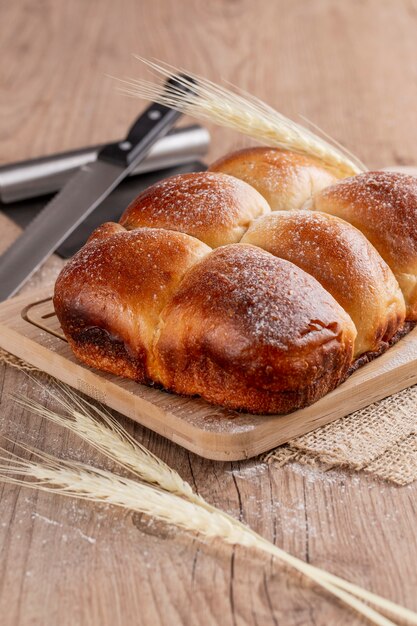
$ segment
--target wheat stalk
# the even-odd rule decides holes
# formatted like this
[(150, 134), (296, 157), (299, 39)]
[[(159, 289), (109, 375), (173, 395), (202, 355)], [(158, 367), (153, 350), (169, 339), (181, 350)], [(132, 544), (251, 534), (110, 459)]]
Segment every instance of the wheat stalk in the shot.
[(211, 513), (219, 514), (235, 527), (239, 527), (246, 537), (249, 532), (258, 547), (300, 571), (317, 582), (318, 578), (325, 584), (321, 585), (328, 590), (328, 584), (345, 592), (351, 593), (417, 625), (417, 616), (410, 611), (338, 577), (297, 559), (261, 537), (243, 524), (227, 514), (218, 510), (193, 491), (190, 485), (176, 472), (129, 435), (105, 408), (94, 405), (78, 396), (69, 388), (59, 383), (55, 390), (48, 390), (52, 397), (63, 407), (71, 419), (63, 417), (33, 400), (17, 400), (21, 405), (59, 425), (69, 429), (126, 469), (133, 473), (141, 480), (154, 485), (165, 491), (182, 497)]
[[(42, 462), (26, 460), (1, 448), (0, 453), (7, 456), (0, 456), (0, 479), (4, 482), (37, 489), (43, 491), (116, 506), (129, 510), (146, 514), (161, 521), (198, 534), (209, 539), (217, 538), (229, 544), (260, 549), (270, 554), (274, 554), (273, 546), (232, 518), (215, 509), (210, 510), (174, 494), (166, 492), (156, 487), (117, 475), (111, 472), (72, 461), (65, 461), (39, 451), (21, 446), (39, 458)], [(379, 626), (395, 626), (392, 622), (348, 593), (306, 570), (302, 561), (294, 567), (313, 581), (340, 599)], [(10, 474), (32, 478), (33, 482), (25, 481)]]
[(179, 474), (137, 441), (116, 421), (104, 407), (95, 405), (78, 396), (64, 385), (57, 383), (55, 391), (50, 391), (50, 395), (63, 407), (71, 419), (67, 418), (31, 399), (15, 397), (16, 403), (60, 426), (66, 428), (74, 433), (108, 457), (132, 473), (144, 482), (154, 484), (167, 491), (187, 498), (191, 501), (202, 502), (202, 498), (195, 494), (189, 484), (181, 478)]
[[(319, 159), (340, 178), (357, 174), (367, 169), (360, 160), (336, 143), (318, 136), (310, 130), (286, 117), (254, 96), (237, 89), (233, 91), (195, 74), (184, 72), (166, 63), (150, 61), (136, 55), (136, 58), (147, 66), (156, 77), (175, 78), (162, 92), (159, 85), (144, 79), (116, 79), (121, 83), (120, 91), (124, 94), (156, 102), (178, 110), (200, 120), (212, 122), (220, 126), (231, 128), (243, 134), (250, 136), (267, 145), (281, 148)], [(188, 89), (187, 95), (180, 86)]]

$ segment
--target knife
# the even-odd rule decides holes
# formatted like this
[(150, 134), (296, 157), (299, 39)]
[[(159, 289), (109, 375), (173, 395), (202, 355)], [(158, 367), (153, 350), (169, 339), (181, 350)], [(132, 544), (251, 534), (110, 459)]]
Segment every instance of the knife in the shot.
[[(0, 208), (4, 210), (4, 205), (49, 194), (53, 194), (60, 190), (77, 171), (82, 166), (95, 161), (99, 152), (103, 145), (98, 145), (36, 158), (0, 166)], [(150, 172), (157, 172), (166, 169), (197, 161), (208, 151), (210, 136), (208, 130), (198, 125), (173, 129), (155, 143), (149, 151), (144, 160), (128, 175), (133, 176)], [(16, 211), (21, 207), (15, 206)]]
[[(6, 251), (0, 258), (0, 300), (4, 300), (14, 294), (34, 272), (65, 239), (117, 186), (145, 157), (150, 148), (161, 136), (166, 134), (180, 116), (180, 112), (153, 102), (135, 122), (123, 141), (107, 145), (99, 151), (97, 159), (94, 163), (83, 166), (78, 172), (46, 206), (29, 225), (23, 233)], [(189, 93), (190, 89), (173, 77), (164, 84), (167, 91), (174, 89)]]

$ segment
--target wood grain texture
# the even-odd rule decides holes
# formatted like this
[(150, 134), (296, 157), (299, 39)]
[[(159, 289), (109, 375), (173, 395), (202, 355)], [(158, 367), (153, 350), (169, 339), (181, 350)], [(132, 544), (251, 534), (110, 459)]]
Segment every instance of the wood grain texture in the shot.
[[(303, 114), (358, 154), (370, 167), (417, 163), (417, 151), (412, 123), (417, 105), (417, 3), (404, 0), (353, 0), (344, 3), (333, 0), (258, 0), (191, 0), (182, 3), (165, 0), (71, 0), (1, 0), (0, 5), (0, 163), (119, 138), (140, 109), (142, 103), (120, 97), (106, 75), (145, 75), (129, 53), (166, 59), (217, 80), (221, 76), (263, 98), (289, 116)], [(188, 535), (148, 523), (144, 518), (115, 510), (0, 485), (0, 616), (5, 626), (48, 625), (205, 624), (273, 626), (363, 624), (361, 620), (276, 564), (243, 550), (205, 544)], [(417, 484), (401, 489), (358, 475), (292, 466), (282, 468), (268, 467), (256, 461), (221, 464), (200, 459), (143, 428), (120, 418), (129, 431), (174, 467), (210, 501), (237, 516), (290, 552), (417, 610), (416, 542), (415, 537)], [(36, 419), (12, 403), (10, 393), (36, 397), (51, 405), (48, 395), (22, 373), (0, 366), (0, 432), (49, 451), (99, 464), (104, 460), (73, 437)], [(213, 129), (212, 159), (232, 148), (247, 145), (247, 140), (224, 130)], [(32, 284), (32, 288), (53, 279), (61, 263), (53, 258)], [(18, 232), (0, 215), (0, 246)]]

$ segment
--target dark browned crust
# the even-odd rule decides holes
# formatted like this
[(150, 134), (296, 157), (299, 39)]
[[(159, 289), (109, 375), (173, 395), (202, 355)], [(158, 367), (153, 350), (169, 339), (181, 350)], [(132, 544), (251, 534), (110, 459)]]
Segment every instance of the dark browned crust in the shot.
[[(110, 373), (115, 373), (120, 376), (130, 378), (140, 383), (160, 388), (164, 392), (185, 396), (190, 394), (179, 393), (173, 389), (164, 388), (161, 383), (156, 383), (148, 377), (143, 365), (143, 361), (129, 351), (123, 342), (112, 336), (102, 329), (92, 328), (84, 331), (77, 336), (75, 341), (68, 339), (74, 353), (80, 360), (91, 366)], [(316, 401), (316, 396), (320, 394), (320, 387), (324, 385), (326, 381), (317, 381), (308, 389), (301, 389), (297, 395), (293, 392), (280, 391), (282, 407), (287, 406), (286, 410), (282, 409), (282, 414), (287, 414)], [(417, 322), (405, 322), (404, 326), (377, 352), (367, 352), (353, 362), (340, 384), (344, 382), (355, 372), (368, 363), (379, 357), (417, 326)], [(228, 406), (220, 402), (205, 397), (205, 400), (215, 405), (221, 405), (239, 412), (245, 412), (262, 415), (263, 411), (259, 409), (255, 410), (245, 407)], [(276, 401), (272, 394), (266, 392), (268, 397), (265, 404), (272, 403)], [(96, 353), (95, 359), (86, 358), (86, 354), (91, 355)], [(305, 402), (299, 406), (294, 405), (300, 403), (300, 394)], [(252, 400), (259, 404), (259, 397)], [(202, 396), (202, 394), (194, 393), (194, 397)], [(94, 365), (92, 361), (101, 365)], [(261, 395), (266, 395), (264, 390)]]
[[(416, 322), (408, 322), (387, 342), (383, 342), (379, 351), (366, 353), (349, 366), (351, 354), (341, 340), (342, 331), (336, 309), (336, 321), (321, 322), (318, 327), (331, 333), (329, 340), (307, 346), (307, 352), (320, 361), (310, 362), (310, 378), (289, 371), (288, 360), (269, 346), (254, 345), (244, 360), (242, 354), (228, 351), (228, 346), (213, 346), (207, 336), (197, 349), (195, 345), (185, 345), (179, 360), (172, 354), (177, 350), (174, 333), (165, 335), (157, 350), (157, 363), (154, 367), (153, 378), (149, 375), (148, 351), (137, 345), (133, 351), (126, 338), (103, 326), (103, 322), (88, 293), (87, 305), (69, 296), (68, 287), (64, 279), (70, 267), (57, 284), (55, 302), (57, 313), (74, 354), (87, 365), (150, 385), (156, 385), (182, 395), (200, 395), (209, 402), (235, 410), (261, 414), (273, 413), (284, 414), (312, 404), (361, 367), (379, 356), (416, 326)], [(168, 316), (170, 308), (187, 301), (187, 282), (193, 283), (197, 274), (197, 292), (207, 297), (210, 290), (210, 264), (218, 257), (232, 257), (232, 263), (222, 269), (224, 273), (239, 265), (236, 255), (239, 250), (250, 249), (250, 257), (275, 257), (247, 244), (218, 249), (216, 256), (207, 257), (187, 274), (164, 312), (163, 317)], [(106, 225), (92, 239), (93, 243), (124, 230)], [(306, 286), (313, 290), (315, 300), (326, 297), (328, 292), (317, 293), (317, 282), (296, 267), (295, 269), (307, 278)], [(69, 286), (79, 294), (81, 287), (79, 280), (86, 278), (77, 272), (77, 281)], [(293, 275), (286, 286), (281, 274), (279, 282), (284, 287), (297, 287)], [(292, 264), (282, 260), (275, 260), (288, 271)], [(203, 319), (203, 332), (209, 320)], [(278, 365), (271, 370), (271, 359)], [(302, 360), (302, 350), (295, 357)], [(253, 362), (256, 368), (247, 370)], [(274, 265), (267, 262), (270, 271)], [(175, 324), (179, 317), (174, 313)], [(288, 334), (284, 341), (291, 341)], [(296, 336), (296, 328), (292, 332)]]
[(64, 333), (76, 356), (89, 366), (133, 379), (138, 382), (147, 383), (153, 380), (151, 348), (160, 313), (188, 269), (211, 250), (205, 244), (185, 234), (161, 229), (139, 229), (129, 232), (119, 225), (110, 223), (101, 226), (94, 232), (89, 241), (67, 264), (56, 281), (54, 297), (54, 307)]
[(152, 382), (148, 375), (147, 362), (147, 355), (145, 351), (133, 353), (125, 341), (114, 336), (104, 329), (97, 327), (92, 327), (75, 331), (72, 336), (66, 333), (68, 341), (75, 355), (83, 362), (92, 367), (128, 378), (130, 378), (138, 382), (148, 384)]
[(417, 321), (406, 321), (403, 325), (388, 342), (384, 341), (381, 345), (379, 350), (363, 354), (353, 362), (348, 371), (347, 376), (348, 377), (360, 368), (370, 362), (374, 360), (386, 352), (391, 347), (397, 343), (412, 330), (417, 325)]
[[(208, 248), (194, 238), (172, 230), (143, 228), (128, 232), (120, 225), (106, 224), (95, 231), (86, 246), (67, 264), (56, 283), (54, 304), (64, 332), (76, 356), (89, 366), (184, 395), (199, 395), (209, 402), (236, 410), (260, 414), (285, 414), (313, 403), (333, 389), (360, 367), (382, 354), (415, 326), (417, 322), (409, 321), (375, 352), (368, 352), (352, 363), (355, 330), (350, 318), (325, 289), (311, 276), (291, 263), (252, 246), (235, 244), (223, 247), (210, 254)], [(366, 190), (382, 189), (386, 193), (387, 176), (366, 179)], [(131, 243), (143, 239), (142, 251), (135, 256)], [(403, 207), (409, 217), (414, 210), (407, 199)], [(162, 290), (153, 303), (155, 284)], [(407, 181), (414, 197), (414, 183)]]
[(311, 404), (334, 388), (346, 375), (352, 359), (355, 330), (350, 318), (316, 280), (294, 265), (250, 245), (237, 244), (220, 248), (206, 257), (186, 274), (179, 288), (163, 312), (160, 334), (156, 342), (154, 358), (159, 372), (159, 379), (165, 388), (187, 395), (200, 395), (210, 402), (230, 408), (259, 413), (285, 413)]

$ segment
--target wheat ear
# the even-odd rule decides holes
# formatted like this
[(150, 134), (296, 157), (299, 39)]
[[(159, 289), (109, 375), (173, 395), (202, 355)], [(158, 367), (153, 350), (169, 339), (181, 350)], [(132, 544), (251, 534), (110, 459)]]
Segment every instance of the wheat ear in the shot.
[(415, 614), (386, 599), (380, 597), (336, 576), (305, 563), (262, 538), (253, 531), (227, 514), (220, 511), (208, 503), (199, 495), (194, 493), (190, 485), (179, 476), (179, 474), (129, 435), (104, 407), (94, 405), (76, 394), (68, 386), (58, 383), (55, 389), (47, 389), (52, 398), (64, 408), (70, 419), (66, 418), (43, 406), (34, 400), (24, 399), (17, 399), (18, 403), (57, 424), (68, 429), (147, 483), (151, 483), (166, 491), (180, 496), (212, 512), (220, 513), (234, 525), (238, 525), (246, 532), (253, 534), (257, 542), (263, 542), (268, 552), (300, 571), (300, 564), (304, 574), (321, 577), (323, 581), (334, 585), (402, 618), (417, 624), (417, 619)]
[[(40, 459), (40, 462), (27, 460), (0, 448), (0, 479), (4, 482), (100, 503), (110, 504), (129, 510), (146, 514), (154, 518), (210, 539), (217, 538), (229, 544), (259, 549), (270, 554), (274, 554), (273, 546), (233, 519), (217, 510), (208, 510), (200, 505), (153, 486), (120, 476), (108, 471), (73, 461), (65, 461), (31, 448), (20, 446)], [(348, 593), (306, 570), (302, 561), (293, 567), (313, 581), (379, 626), (395, 626), (395, 624)], [(29, 482), (10, 474), (31, 478), (35, 482)]]
[(95, 405), (78, 396), (63, 384), (57, 383), (54, 391), (48, 390), (52, 398), (62, 406), (70, 419), (64, 417), (34, 400), (27, 398), (15, 398), (16, 403), (45, 418), (52, 422), (73, 432), (107, 457), (113, 460), (143, 481), (157, 486), (171, 493), (182, 496), (192, 501), (201, 502), (202, 498), (195, 494), (189, 484), (181, 478), (179, 474), (137, 441), (124, 429), (120, 425), (104, 407)]
[[(118, 80), (120, 84), (120, 91), (124, 94), (156, 102), (178, 110), (200, 120), (212, 122), (220, 126), (227, 127), (254, 138), (261, 143), (317, 158), (337, 176), (341, 178), (357, 174), (367, 169), (362, 162), (335, 142), (322, 138), (305, 127), (292, 121), (257, 98), (236, 88), (232, 90), (197, 75), (184, 71), (165, 63), (152, 61), (136, 56), (156, 77), (172, 78), (176, 80), (162, 90), (159, 85), (149, 80), (127, 78)], [(184, 90), (175, 86), (175, 81), (188, 89), (188, 93), (184, 95)]]

